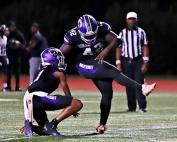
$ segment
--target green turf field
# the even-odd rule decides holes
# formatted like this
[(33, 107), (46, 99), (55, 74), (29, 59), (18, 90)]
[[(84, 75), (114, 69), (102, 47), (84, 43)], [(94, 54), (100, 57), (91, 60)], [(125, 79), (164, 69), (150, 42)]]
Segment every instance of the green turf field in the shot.
[[(0, 93), (0, 141), (8, 141), (29, 142), (27, 141), (42, 142), (46, 141), (49, 142), (55, 142), (59, 141), (70, 142), (168, 142), (173, 142), (177, 141), (177, 93), (152, 93), (148, 98), (148, 113), (141, 113), (137, 112), (133, 113), (126, 113), (126, 98), (124, 92), (115, 92), (112, 107), (111, 113), (108, 122), (108, 130), (105, 134), (97, 135), (95, 132), (94, 126), (99, 122), (99, 107), (100, 95), (98, 92), (90, 91), (73, 91), (73, 96), (82, 100), (84, 104), (84, 106), (80, 113), (82, 114), (79, 118), (75, 118), (71, 117), (59, 124), (59, 131), (67, 137), (61, 139), (57, 138), (49, 137), (40, 137), (36, 135), (34, 138), (28, 139), (19, 133), (19, 129), (23, 122), (23, 106), (22, 99), (24, 93)], [(50, 120), (57, 115), (59, 111), (53, 112), (47, 112)], [(11, 101), (8, 99), (12, 99)]]

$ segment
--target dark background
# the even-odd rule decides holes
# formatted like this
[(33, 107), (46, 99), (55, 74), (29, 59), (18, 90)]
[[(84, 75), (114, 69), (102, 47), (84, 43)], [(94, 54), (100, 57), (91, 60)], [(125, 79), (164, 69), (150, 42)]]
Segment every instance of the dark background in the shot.
[[(77, 20), (81, 15), (86, 13), (94, 16), (97, 20), (102, 21), (108, 22), (111, 26), (113, 31), (118, 34), (120, 30), (126, 26), (125, 21), (126, 14), (131, 11), (137, 12), (138, 16), (138, 25), (146, 31), (148, 39), (149, 39), (150, 57), (149, 69), (148, 74), (155, 75), (177, 75), (177, 7), (177, 0), (49, 0), (6, 0), (1, 2), (0, 7), (0, 23), (7, 23), (8, 20), (14, 20), (18, 28), (25, 36), (26, 41), (29, 42), (31, 37), (30, 28), (31, 23), (35, 21), (39, 22), (41, 26), (41, 31), (47, 39), (50, 46), (60, 47), (63, 42), (63, 37), (67, 31), (76, 26)], [(22, 59), (21, 72), (24, 74), (28, 74), (28, 54), (24, 51), (22, 51)], [(73, 56), (71, 53), (70, 58), (72, 60), (68, 60), (68, 73), (76, 73), (72, 58)], [(108, 55), (111, 57), (111, 61), (114, 62), (115, 51), (113, 51)]]

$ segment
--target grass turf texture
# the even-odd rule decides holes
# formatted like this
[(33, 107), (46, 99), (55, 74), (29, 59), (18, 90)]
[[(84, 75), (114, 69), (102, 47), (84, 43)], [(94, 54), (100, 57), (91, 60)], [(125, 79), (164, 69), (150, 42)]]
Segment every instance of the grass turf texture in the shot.
[[(61, 134), (65, 134), (65, 138), (43, 137), (36, 136), (30, 139), (24, 137), (24, 135), (19, 133), (19, 129), (22, 124), (24, 120), (23, 115), (23, 105), (22, 100), (24, 92), (0, 93), (0, 141), (4, 141), (33, 142), (31, 141), (38, 142), (44, 141), (53, 142), (57, 141), (74, 142), (101, 142), (105, 141), (110, 142), (154, 142), (158, 141), (167, 142), (173, 142), (177, 141), (177, 134), (176, 136), (177, 128), (177, 102), (177, 93), (152, 93), (148, 98), (148, 113), (141, 113), (137, 112), (131, 113), (126, 113), (126, 101), (125, 92), (114, 92), (114, 96), (110, 116), (107, 125), (109, 130), (104, 133), (106, 134), (97, 135), (94, 128), (95, 124), (98, 124), (99, 120), (99, 108), (100, 96), (99, 92), (93, 91), (72, 91), (74, 97), (78, 98), (82, 100), (84, 104), (84, 106), (80, 113), (81, 113), (81, 117), (75, 118), (71, 117), (67, 119), (60, 123), (58, 128)], [(60, 111), (55, 111), (53, 112), (47, 112), (50, 120), (56, 116)], [(7, 99), (15, 99), (11, 101)], [(59, 92), (53, 94), (59, 93), (63, 93)]]

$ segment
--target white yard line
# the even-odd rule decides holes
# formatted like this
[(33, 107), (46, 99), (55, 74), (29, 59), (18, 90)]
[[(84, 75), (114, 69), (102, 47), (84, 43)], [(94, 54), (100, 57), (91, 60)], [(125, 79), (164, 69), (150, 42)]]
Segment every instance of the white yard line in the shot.
[[(22, 137), (20, 138), (9, 138), (0, 140), (1, 141), (8, 141), (13, 140), (11, 141), (16, 140), (21, 140), (26, 139), (28, 141), (32, 140), (30, 141), (34, 140), (27, 137)], [(47, 137), (46, 136), (42, 136), (38, 137), (34, 136), (35, 140), (37, 138), (38, 139), (39, 137), (39, 139), (43, 137)]]
[(0, 99), (0, 102), (8, 102), (15, 101), (19, 101), (19, 99)]
[(22, 137), (24, 138), (9, 138), (1, 140), (0, 141), (6, 141), (15, 140), (19, 140), (26, 139), (26, 137)]

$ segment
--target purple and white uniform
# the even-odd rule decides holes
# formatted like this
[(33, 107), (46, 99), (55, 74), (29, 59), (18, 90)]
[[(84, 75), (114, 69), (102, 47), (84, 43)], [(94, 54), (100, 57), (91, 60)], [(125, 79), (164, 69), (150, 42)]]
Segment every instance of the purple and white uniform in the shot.
[[(80, 31), (82, 31), (82, 29), (78, 30), (78, 28), (76, 27), (67, 32), (65, 36), (64, 37), (64, 44), (70, 45), (76, 49), (77, 53), (77, 57), (78, 61), (88, 59), (94, 59), (105, 47), (103, 43), (104, 43), (104, 39), (107, 34), (110, 33), (111, 29), (111, 28), (108, 23), (102, 22), (97, 22), (98, 27), (93, 30), (93, 29), (84, 32), (88, 33), (90, 32), (91, 34), (87, 36), (81, 36)], [(92, 32), (92, 30), (97, 32), (96, 33)], [(81, 25), (81, 22), (80, 23)], [(79, 27), (79, 24), (78, 25)]]
[(3, 35), (4, 36), (0, 36), (0, 71), (2, 72), (6, 72), (7, 71), (8, 59), (6, 53), (7, 38), (7, 37)]

